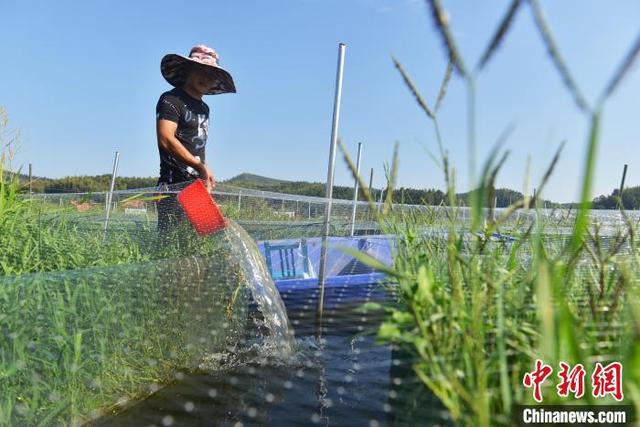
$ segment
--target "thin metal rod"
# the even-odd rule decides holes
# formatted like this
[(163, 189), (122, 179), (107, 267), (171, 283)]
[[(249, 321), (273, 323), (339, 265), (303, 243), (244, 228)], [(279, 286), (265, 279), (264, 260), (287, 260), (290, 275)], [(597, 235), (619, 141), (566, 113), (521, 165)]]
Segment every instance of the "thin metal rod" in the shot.
[(111, 203), (114, 189), (117, 170), (119, 159), (119, 155), (120, 155), (118, 151), (116, 151), (114, 161), (111, 180), (110, 187), (109, 191), (107, 195), (106, 209), (106, 213), (104, 229), (105, 235), (106, 236), (111, 208)]
[(491, 202), (492, 204), (490, 211), (490, 221), (495, 223), (497, 204), (497, 196), (495, 196)]
[(29, 174), (28, 178), (29, 188), (29, 194), (32, 194), (32, 165), (33, 164), (29, 163)]
[(327, 255), (327, 242), (329, 234), (335, 166), (336, 150), (338, 135), (342, 89), (344, 65), (344, 61), (346, 45), (340, 42), (338, 52), (338, 63), (337, 68), (333, 115), (329, 159), (327, 175), (326, 193), (325, 194), (326, 200), (325, 217), (323, 226), (322, 241), (319, 274), (319, 283), (320, 291), (317, 309), (317, 332), (318, 338), (322, 333), (322, 321), (324, 301), (324, 295)]
[(623, 206), (622, 199), (624, 187), (626, 176), (628, 165), (624, 164), (623, 172), (621, 181), (618, 194), (619, 198), (618, 205), (619, 210), (622, 210)]
[[(369, 194), (374, 200), (375, 202), (375, 197), (372, 192), (373, 179), (374, 173), (374, 168), (371, 168), (370, 171), (370, 177), (368, 189)], [(374, 212), (369, 212), (368, 214), (368, 218), (370, 221), (372, 213)]]
[(378, 212), (380, 212), (382, 207), (384, 191), (385, 191), (385, 188), (383, 187), (380, 192), (379, 196), (378, 207)]
[(362, 147), (362, 143), (358, 143), (357, 157), (356, 170), (356, 176), (354, 186), (353, 204), (352, 209), (351, 226), (350, 235), (354, 237), (355, 227), (355, 222), (356, 216), (357, 204), (359, 185), (359, 181), (357, 177), (360, 175), (360, 168)]

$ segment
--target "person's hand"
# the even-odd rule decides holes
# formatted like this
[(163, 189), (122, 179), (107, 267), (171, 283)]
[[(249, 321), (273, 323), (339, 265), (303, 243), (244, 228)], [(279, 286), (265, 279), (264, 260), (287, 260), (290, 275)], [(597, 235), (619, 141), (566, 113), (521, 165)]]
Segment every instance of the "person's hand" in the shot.
[(201, 179), (203, 180), (206, 186), (209, 191), (213, 191), (215, 188), (216, 184), (214, 176), (212, 172), (208, 166), (202, 162), (201, 166), (198, 171)]

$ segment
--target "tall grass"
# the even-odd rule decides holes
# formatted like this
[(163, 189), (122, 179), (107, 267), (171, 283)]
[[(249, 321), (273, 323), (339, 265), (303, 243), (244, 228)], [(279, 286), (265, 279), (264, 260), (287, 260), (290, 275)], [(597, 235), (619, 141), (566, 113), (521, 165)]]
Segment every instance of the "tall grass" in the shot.
[[(37, 242), (46, 254), (9, 260), (8, 275), (0, 276), (0, 409), (0, 425), (31, 425), (78, 424), (140, 398), (173, 379), (176, 369), (193, 369), (204, 352), (219, 351), (241, 338), (244, 327), (246, 295), (237, 291), (248, 279), (237, 275), (242, 269), (230, 254), (222, 236), (218, 241), (197, 239), (191, 234), (179, 234), (164, 247), (156, 247), (143, 258), (139, 255), (149, 249), (125, 236), (109, 235), (110, 239), (124, 239), (118, 243), (102, 243), (102, 230), (76, 230), (56, 219), (49, 223), (31, 224), (32, 216), (22, 216), (23, 226), (5, 218), (8, 232), (17, 234), (14, 239), (31, 239), (30, 231), (40, 232)], [(9, 251), (20, 246), (17, 240), (7, 240)], [(15, 207), (13, 212), (30, 211), (28, 207)], [(89, 248), (99, 252), (83, 258)]]
[(147, 395), (173, 379), (177, 369), (194, 369), (204, 352), (220, 351), (243, 337), (246, 317), (246, 291), (242, 267), (232, 255), (223, 235), (208, 239), (198, 239), (186, 223), (167, 234), (161, 246), (154, 229), (130, 230), (113, 226), (105, 240), (101, 222), (95, 227), (71, 219), (76, 209), (62, 208), (25, 196), (15, 175), (8, 172), (9, 149), (4, 143), (0, 152), (0, 304), (0, 425), (77, 425)]
[[(455, 197), (455, 180), (450, 161), (442, 145), (436, 112), (429, 107), (397, 59), (393, 59), (406, 85), (426, 115), (434, 124), (449, 201), (448, 234), (437, 238), (423, 231), (435, 225), (430, 218), (412, 215), (388, 216), (393, 210), (391, 199), (377, 219), (386, 232), (397, 235), (397, 250), (390, 268), (363, 254), (353, 253), (359, 259), (386, 272), (397, 284), (399, 304), (384, 308), (389, 314), (377, 333), (383, 341), (395, 343), (415, 357), (414, 372), (428, 389), (445, 405), (456, 424), (475, 426), (512, 425), (514, 405), (534, 403), (531, 392), (522, 385), (523, 374), (533, 369), (535, 359), (541, 359), (554, 368), (553, 385), (561, 360), (571, 365), (582, 363), (590, 376), (595, 362), (622, 362), (624, 370), (625, 403), (640, 407), (640, 312), (638, 308), (640, 264), (636, 225), (623, 216), (622, 226), (605, 238), (590, 215), (590, 202), (604, 102), (620, 83), (640, 51), (640, 44), (636, 42), (610, 81), (595, 107), (591, 107), (582, 95), (560, 53), (537, 0), (512, 1), (473, 74), (466, 66), (453, 38), (447, 14), (439, 1), (428, 0), (436, 30), (441, 35), (448, 59), (468, 86), (468, 146), (472, 160), (475, 149), (474, 77), (492, 58), (508, 32), (516, 12), (528, 2), (550, 56), (578, 109), (584, 113), (590, 131), (585, 150), (580, 208), (571, 221), (570, 233), (560, 239), (553, 224), (538, 211), (534, 222), (526, 227), (509, 229), (516, 241), (497, 241), (491, 238), (494, 232), (504, 230), (510, 216), (530, 204), (527, 198), (516, 202), (494, 220), (486, 220), (484, 206), (503, 162), (496, 148), (475, 178), (474, 159), (469, 166), (475, 191), (469, 221), (461, 221)], [(585, 396), (579, 400), (558, 397), (552, 385), (543, 389), (544, 403), (616, 403), (612, 398), (595, 400), (590, 393), (590, 383), (587, 375)], [(542, 191), (560, 155), (559, 149), (538, 187)], [(353, 174), (356, 169), (343, 148)]]
[(3, 249), (0, 253), (0, 275), (16, 275), (30, 272), (63, 270), (93, 266), (103, 266), (141, 261), (150, 258), (141, 252), (139, 247), (126, 233), (115, 234), (113, 238), (106, 241), (97, 233), (84, 232), (78, 224), (69, 220), (70, 209), (52, 208), (29, 198), (25, 198), (17, 176), (6, 168), (10, 156), (9, 149), (5, 148), (0, 153), (0, 245)]

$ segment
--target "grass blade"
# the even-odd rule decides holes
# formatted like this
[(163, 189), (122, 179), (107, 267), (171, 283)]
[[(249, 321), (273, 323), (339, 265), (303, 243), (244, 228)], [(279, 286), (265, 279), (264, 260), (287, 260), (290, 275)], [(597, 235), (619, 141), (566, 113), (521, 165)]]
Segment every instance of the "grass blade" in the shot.
[(404, 274), (385, 264), (380, 261), (374, 257), (368, 254), (356, 249), (345, 247), (339, 247), (338, 249), (348, 255), (351, 256), (362, 263), (380, 272), (385, 273), (392, 277), (401, 278), (407, 277)]
[(360, 190), (363, 194), (368, 204), (369, 209), (376, 219), (376, 221), (379, 221), (377, 210), (375, 206), (375, 200), (370, 192), (368, 187), (362, 178), (357, 172), (356, 166), (350, 156), (347, 149), (344, 144), (340, 137), (338, 140), (338, 145), (343, 154), (343, 156), (353, 176), (358, 182)]
[(584, 235), (587, 229), (590, 209), (591, 195), (591, 190), (595, 166), (595, 160), (599, 135), (600, 113), (596, 112), (593, 116), (591, 122), (591, 127), (587, 151), (587, 155), (582, 186), (582, 191), (579, 212), (578, 212), (570, 245), (570, 251), (575, 254), (582, 245), (584, 240)]
[(441, 83), (436, 104), (434, 108), (435, 112), (438, 111), (446, 95), (448, 87), (451, 77), (453, 73), (453, 64), (450, 60), (447, 65), (447, 70), (446, 68), (445, 74)]
[(449, 57), (450, 61), (454, 63), (456, 69), (461, 76), (466, 77), (468, 73), (449, 28), (448, 21), (448, 15), (442, 6), (440, 0), (427, 0), (430, 7), (433, 20), (438, 31), (441, 36)]
[(383, 216), (388, 214), (392, 208), (393, 198), (393, 193), (396, 185), (397, 179), (398, 166), (399, 156), (399, 144), (396, 142), (394, 146), (394, 150), (393, 154), (392, 163), (389, 171), (388, 172), (388, 181), (387, 192), (384, 203), (383, 212)]
[(620, 84), (634, 63), (640, 55), (640, 34), (639, 34), (634, 44), (628, 53), (620, 66), (607, 86), (599, 101), (599, 105), (603, 104), (605, 100), (609, 98)]
[(511, 26), (512, 23), (521, 3), (521, 0), (513, 0), (510, 6), (497, 29), (489, 45), (483, 54), (476, 68), (476, 71), (481, 71), (488, 62), (499, 47), (506, 34)]
[(571, 94), (578, 108), (585, 113), (590, 112), (590, 108), (584, 97), (578, 87), (558, 49), (554, 39), (548, 26), (541, 7), (538, 0), (529, 0), (533, 12), (535, 24), (539, 31), (554, 65), (560, 74), (564, 84)]
[(397, 68), (401, 75), (405, 84), (409, 89), (415, 98), (418, 104), (423, 110), (427, 115), (427, 116), (433, 120), (435, 118), (434, 114), (428, 105), (426, 101), (421, 95), (416, 87), (404, 69), (401, 64), (396, 58), (392, 56), (392, 59), (396, 68)]

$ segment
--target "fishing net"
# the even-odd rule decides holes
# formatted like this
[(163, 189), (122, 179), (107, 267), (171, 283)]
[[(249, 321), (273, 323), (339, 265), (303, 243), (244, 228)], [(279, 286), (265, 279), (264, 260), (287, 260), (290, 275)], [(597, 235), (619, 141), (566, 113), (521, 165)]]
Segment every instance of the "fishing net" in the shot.
[[(204, 237), (198, 236), (175, 205), (175, 192), (141, 192), (133, 194), (82, 194), (33, 197), (13, 200), (11, 208), (0, 216), (1, 243), (12, 250), (0, 253), (2, 272), (0, 279), (0, 357), (2, 418), (0, 424), (79, 423), (136, 401), (172, 380), (177, 371), (198, 369), (205, 357), (252, 345), (268, 346), (270, 353), (286, 357), (293, 349), (292, 338), (283, 304), (254, 241), (232, 219), (223, 231)], [(164, 224), (158, 224), (158, 204), (169, 211)]]

